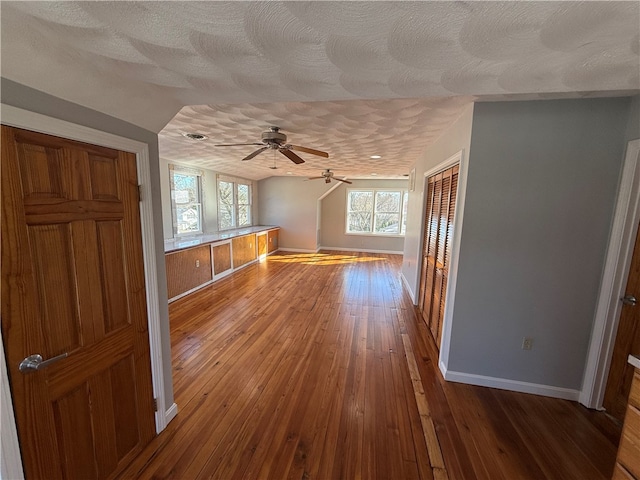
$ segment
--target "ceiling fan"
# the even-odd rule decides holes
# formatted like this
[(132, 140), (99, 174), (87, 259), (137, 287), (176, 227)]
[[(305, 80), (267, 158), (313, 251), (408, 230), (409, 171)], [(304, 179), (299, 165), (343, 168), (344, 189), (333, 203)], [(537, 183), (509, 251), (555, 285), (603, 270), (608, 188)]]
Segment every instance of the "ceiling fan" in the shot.
[(349, 184), (352, 184), (352, 182), (347, 180), (339, 179), (341, 178), (334, 177), (334, 174), (330, 169), (326, 169), (322, 174), (321, 176), (311, 177), (307, 178), (310, 180), (316, 179), (320, 179), (324, 178), (325, 179), (325, 183), (330, 183), (332, 179)]
[(301, 164), (305, 162), (300, 156), (293, 152), (294, 150), (327, 158), (329, 157), (328, 153), (318, 150), (306, 147), (299, 146), (286, 143), (287, 136), (281, 132), (279, 127), (272, 126), (266, 131), (261, 134), (261, 142), (233, 144), (219, 144), (213, 146), (220, 147), (254, 145), (262, 147), (242, 159), (244, 161), (249, 160), (261, 153), (270, 149), (277, 150), (288, 158), (293, 162), (297, 164)]

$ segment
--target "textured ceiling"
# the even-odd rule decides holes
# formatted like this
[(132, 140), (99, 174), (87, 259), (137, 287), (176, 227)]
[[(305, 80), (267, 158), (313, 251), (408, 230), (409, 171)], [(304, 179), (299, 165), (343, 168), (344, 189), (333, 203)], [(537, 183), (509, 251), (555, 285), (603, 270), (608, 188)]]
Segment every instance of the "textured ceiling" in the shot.
[[(131, 122), (160, 133), (161, 156), (174, 161), (189, 161), (221, 171), (256, 179), (284, 172), (267, 168), (274, 162), (270, 151), (249, 162), (239, 162), (252, 148), (213, 149), (210, 143), (256, 141), (267, 126), (275, 124), (288, 133), (290, 143), (326, 150), (332, 155), (328, 161), (305, 154), (306, 164), (297, 167), (280, 155), (275, 165), (305, 175), (325, 166), (355, 178), (374, 172), (385, 176), (402, 175), (424, 149), (459, 115), (464, 103), (477, 99), (539, 98), (607, 94), (640, 90), (640, 2), (31, 2), (2, 2), (2, 76)], [(213, 142), (196, 144), (179, 135), (189, 130), (207, 134)], [(368, 157), (374, 153), (384, 156), (377, 164)]]
[[(184, 107), (159, 135), (159, 142), (163, 158), (214, 169), (227, 173), (255, 179), (286, 174), (316, 176), (325, 168), (331, 168), (339, 175), (351, 178), (366, 177), (373, 173), (382, 178), (400, 178), (428, 145), (438, 137), (442, 129), (459, 117), (462, 108), (470, 102), (468, 97), (436, 98), (339, 101), (334, 102), (247, 104)], [(217, 147), (213, 144), (260, 142), (260, 134), (271, 126), (279, 126), (287, 136), (287, 143), (323, 150), (330, 154), (329, 159), (297, 152), (307, 162), (298, 166), (274, 150), (267, 150), (250, 161), (242, 162), (242, 158), (261, 147), (255, 146)], [(206, 141), (195, 141), (182, 136), (186, 132), (197, 132), (210, 136)], [(370, 159), (371, 155), (379, 155), (381, 159)]]

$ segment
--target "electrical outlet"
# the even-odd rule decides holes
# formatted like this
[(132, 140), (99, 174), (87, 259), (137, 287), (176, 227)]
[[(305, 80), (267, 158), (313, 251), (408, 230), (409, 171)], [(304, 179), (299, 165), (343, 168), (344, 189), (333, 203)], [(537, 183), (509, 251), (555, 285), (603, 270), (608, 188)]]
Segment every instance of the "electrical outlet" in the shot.
[(196, 268), (199, 268), (200, 264), (200, 261), (198, 260), (196, 260), (195, 264)]
[(522, 349), (525, 350), (531, 350), (533, 345), (533, 338), (529, 337), (524, 337), (522, 343)]

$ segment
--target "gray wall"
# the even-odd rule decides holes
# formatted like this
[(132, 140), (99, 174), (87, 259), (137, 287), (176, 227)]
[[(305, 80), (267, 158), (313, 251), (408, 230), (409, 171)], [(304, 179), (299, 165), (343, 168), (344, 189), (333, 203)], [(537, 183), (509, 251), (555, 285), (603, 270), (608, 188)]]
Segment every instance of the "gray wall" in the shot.
[(281, 227), (279, 238), (279, 248), (316, 252), (317, 248), (318, 211), (320, 198), (336, 183), (327, 184), (322, 180), (306, 181), (300, 177), (271, 177), (258, 182), (258, 216), (262, 225), (277, 225)]
[(323, 248), (341, 248), (353, 250), (370, 250), (403, 253), (404, 237), (388, 237), (369, 235), (349, 235), (345, 233), (346, 227), (347, 188), (392, 188), (407, 189), (409, 180), (352, 180), (352, 185), (341, 184), (321, 201), (320, 243)]
[(632, 99), (625, 137), (625, 141), (628, 142), (628, 141), (640, 138), (640, 95), (635, 95)]
[(423, 229), (425, 173), (443, 162), (463, 149), (463, 156), (468, 156), (471, 139), (474, 105), (469, 105), (453, 125), (446, 130), (441, 137), (422, 154), (414, 166), (416, 171), (415, 191), (409, 193), (409, 202), (407, 216), (407, 225), (404, 243), (404, 255), (402, 273), (406, 283), (411, 289), (413, 294), (417, 295), (419, 288), (419, 278), (420, 258)]
[[(610, 228), (625, 144), (624, 136), (629, 116), (629, 98), (485, 103), (475, 104), (464, 217), (448, 364), (448, 370), (580, 390)], [(533, 349), (528, 352), (520, 348), (524, 336), (534, 337)]]
[(173, 404), (173, 389), (170, 344), (164, 251), (160, 190), (159, 160), (157, 134), (115, 118), (46, 94), (3, 78), (0, 86), (2, 103), (26, 110), (34, 112), (123, 137), (146, 143), (149, 147), (152, 189), (152, 199), (154, 214), (154, 234), (155, 238), (158, 285), (159, 308), (161, 331), (165, 393), (164, 397), (167, 407)]

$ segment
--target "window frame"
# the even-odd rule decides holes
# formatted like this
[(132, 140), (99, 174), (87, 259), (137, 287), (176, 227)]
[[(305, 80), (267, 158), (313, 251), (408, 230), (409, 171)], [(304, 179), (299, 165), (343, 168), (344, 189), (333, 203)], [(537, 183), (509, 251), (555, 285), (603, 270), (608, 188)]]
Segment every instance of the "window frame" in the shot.
[[(170, 193), (170, 199), (172, 218), (172, 228), (174, 237), (181, 237), (202, 234), (204, 231), (204, 214), (203, 210), (204, 206), (203, 197), (203, 172), (196, 169), (170, 164), (169, 169)], [(175, 200), (175, 174), (188, 176), (192, 176), (196, 178), (197, 202), (187, 202), (185, 203), (197, 206), (198, 218), (198, 230), (193, 230), (180, 232), (178, 226), (178, 204)]]
[[(406, 233), (406, 204), (408, 204), (408, 188), (353, 188), (347, 188), (346, 192), (345, 213), (345, 226), (344, 231), (345, 235), (384, 237), (405, 237)], [(400, 194), (400, 202), (399, 209), (397, 213), (399, 217), (398, 225), (399, 233), (375, 232), (376, 216), (381, 213), (391, 213), (396, 214), (396, 212), (378, 212), (376, 202), (378, 192), (395, 192)], [(350, 208), (351, 199), (351, 192), (366, 192), (372, 194), (372, 207), (369, 212), (371, 216), (370, 225), (370, 230), (366, 232), (353, 232), (349, 231), (349, 214), (353, 212)]]
[[(218, 175), (216, 182), (216, 196), (218, 216), (218, 231), (225, 231), (253, 226), (253, 213), (252, 209), (253, 203), (253, 181), (220, 175)], [(232, 219), (231, 226), (225, 227), (222, 226), (222, 215), (221, 208), (223, 204), (220, 195), (221, 190), (220, 185), (221, 182), (232, 184), (232, 203), (223, 205), (231, 205), (231, 215)], [(239, 186), (244, 186), (248, 187), (248, 199), (249, 203), (239, 203)], [(238, 220), (240, 216), (241, 207), (246, 207), (248, 219), (248, 223), (240, 225), (238, 225)]]

